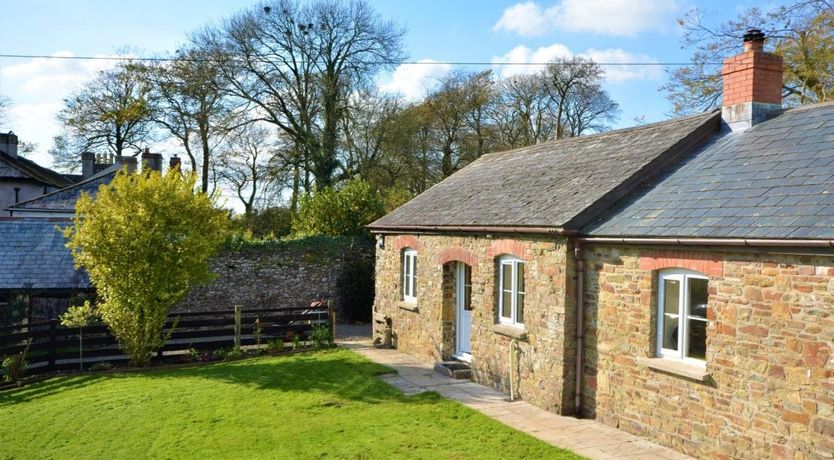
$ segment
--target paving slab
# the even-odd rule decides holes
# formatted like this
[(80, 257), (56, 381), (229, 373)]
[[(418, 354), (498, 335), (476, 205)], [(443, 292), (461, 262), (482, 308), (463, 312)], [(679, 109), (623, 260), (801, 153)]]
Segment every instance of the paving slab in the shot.
[(409, 395), (427, 391), (435, 391), (448, 399), (457, 401), (513, 428), (531, 435), (554, 446), (567, 449), (589, 458), (599, 460), (624, 459), (647, 459), (692, 460), (691, 457), (594, 420), (580, 419), (555, 414), (520, 400), (509, 402), (506, 394), (470, 381), (452, 379), (434, 371), (432, 365), (420, 362), (418, 359), (392, 349), (376, 349), (367, 340), (341, 341), (340, 346), (351, 349), (376, 362), (392, 368), (398, 373), (379, 377)]

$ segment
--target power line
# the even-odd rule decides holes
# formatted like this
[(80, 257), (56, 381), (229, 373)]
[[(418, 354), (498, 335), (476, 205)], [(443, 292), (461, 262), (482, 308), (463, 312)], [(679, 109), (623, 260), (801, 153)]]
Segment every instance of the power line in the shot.
[[(0, 58), (21, 59), (33, 59), (37, 58), (52, 59), (79, 60), (137, 61), (160, 62), (210, 62), (217, 61), (217, 59), (186, 58), (176, 57), (169, 58), (161, 57), (101, 56), (65, 56), (26, 54), (0, 54)], [(552, 62), (504, 62), (470, 61), (362, 61), (366, 64), (393, 65), (441, 65), (464, 66), (541, 66), (550, 64)], [(589, 62), (585, 65), (614, 66), (688, 66), (694, 64), (689, 62)], [(708, 65), (720, 65), (723, 63), (702, 63)]]

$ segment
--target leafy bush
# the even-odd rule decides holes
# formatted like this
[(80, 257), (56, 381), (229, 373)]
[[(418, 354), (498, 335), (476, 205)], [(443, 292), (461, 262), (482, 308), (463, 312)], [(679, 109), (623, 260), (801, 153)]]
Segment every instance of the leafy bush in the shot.
[(100, 186), (95, 199), (85, 194), (77, 201), (74, 225), (65, 232), (77, 266), (86, 269), (99, 295), (98, 313), (109, 327), (134, 365), (143, 366), (148, 364), (153, 352), (164, 344), (163, 326), (171, 309), (193, 286), (213, 279), (207, 262), (217, 251), (227, 235), (229, 220), (226, 212), (215, 207), (207, 195), (194, 192), (196, 176), (190, 175), (183, 178), (177, 171), (163, 175), (153, 172), (139, 175), (121, 173), (107, 186)]
[(369, 235), (365, 226), (385, 214), (385, 206), (382, 198), (367, 181), (360, 179), (353, 179), (337, 189), (327, 188), (302, 197), (298, 212), (292, 223), (293, 234), (300, 237), (317, 235), (340, 236), (352, 236)]
[(25, 348), (20, 352), (4, 359), (2, 363), (3, 375), (4, 380), (11, 383), (18, 382), (24, 377), (27, 366), (26, 355), (31, 344), (31, 340), (29, 340)]
[(276, 354), (280, 353), (284, 351), (284, 341), (280, 339), (275, 339), (267, 342), (267, 352), (271, 354)]
[(234, 347), (225, 352), (223, 359), (229, 361), (241, 359), (246, 356), (246, 352), (238, 347)]
[(321, 349), (330, 348), (334, 345), (332, 334), (329, 325), (314, 325), (313, 332), (310, 337), (313, 342), (315, 349)]
[(253, 212), (251, 215), (242, 215), (236, 216), (233, 220), (234, 233), (238, 235), (242, 235), (248, 238), (257, 239), (273, 239), (283, 237), (289, 235), (292, 230), (292, 212), (289, 208), (273, 207)]
[(83, 305), (69, 307), (65, 313), (60, 316), (61, 324), (67, 328), (79, 328), (79, 365), (81, 370), (83, 370), (83, 328), (92, 324), (96, 320), (97, 316), (91, 305), (89, 300), (85, 300)]

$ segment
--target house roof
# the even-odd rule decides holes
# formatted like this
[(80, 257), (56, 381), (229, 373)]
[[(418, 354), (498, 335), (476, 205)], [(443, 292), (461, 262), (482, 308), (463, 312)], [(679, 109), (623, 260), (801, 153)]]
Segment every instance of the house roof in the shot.
[(0, 289), (85, 289), (91, 286), (86, 273), (75, 269), (70, 251), (65, 247), (66, 241), (60, 229), (70, 224), (69, 220), (37, 219), (0, 219)]
[(12, 211), (18, 211), (29, 210), (49, 212), (74, 212), (76, 202), (82, 193), (95, 194), (100, 185), (110, 183), (120, 169), (120, 164), (115, 164), (86, 179), (59, 190), (25, 201), (21, 202), (7, 208)]
[(686, 159), (667, 169), (651, 183), (611, 209), (595, 222), (587, 226), (583, 232), (595, 236), (816, 239), (834, 239), (834, 103), (823, 103), (778, 112), (769, 119), (743, 131), (730, 133), (712, 140)]
[(25, 179), (26, 178), (34, 179), (48, 185), (55, 187), (65, 187), (72, 184), (72, 180), (50, 169), (41, 166), (30, 160), (19, 156), (14, 157), (4, 152), (0, 151), (0, 177), (15, 178)]
[(720, 112), (715, 111), (653, 124), (598, 134), (553, 141), (519, 149), (485, 155), (369, 226), (374, 231), (415, 226), (449, 227), (484, 226), (519, 227), (545, 227), (559, 229), (580, 228), (598, 212), (624, 196), (641, 182), (698, 145), (720, 128)]

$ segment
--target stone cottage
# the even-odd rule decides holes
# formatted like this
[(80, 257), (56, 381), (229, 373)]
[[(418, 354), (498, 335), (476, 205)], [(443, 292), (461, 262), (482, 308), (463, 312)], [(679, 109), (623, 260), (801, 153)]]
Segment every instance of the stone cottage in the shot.
[(782, 59), (763, 50), (764, 35), (754, 30), (745, 35), (744, 52), (725, 61), (722, 110), (639, 127), (557, 141), (484, 156), (370, 226), (378, 238), (375, 318), (390, 325), (375, 332), (382, 341), (389, 333), (395, 346), (430, 363), (456, 359), (470, 364), (474, 381), (495, 387), (548, 410), (595, 419), (700, 458), (831, 458), (834, 448), (834, 104), (826, 103), (785, 110), (781, 108)]

